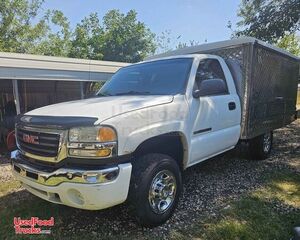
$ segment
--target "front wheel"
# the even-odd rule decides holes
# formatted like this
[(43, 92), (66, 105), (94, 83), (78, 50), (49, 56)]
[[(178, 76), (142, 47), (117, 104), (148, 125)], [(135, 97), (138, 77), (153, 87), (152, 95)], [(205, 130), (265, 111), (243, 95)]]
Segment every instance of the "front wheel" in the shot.
[(249, 153), (251, 158), (253, 159), (262, 160), (268, 158), (272, 149), (273, 143), (273, 131), (266, 133), (259, 136), (250, 140), (249, 145)]
[(139, 223), (144, 226), (153, 227), (162, 224), (170, 218), (177, 205), (182, 186), (181, 173), (176, 161), (167, 155), (159, 154), (148, 154), (135, 160), (133, 166), (133, 170), (130, 189), (130, 194), (129, 196)]

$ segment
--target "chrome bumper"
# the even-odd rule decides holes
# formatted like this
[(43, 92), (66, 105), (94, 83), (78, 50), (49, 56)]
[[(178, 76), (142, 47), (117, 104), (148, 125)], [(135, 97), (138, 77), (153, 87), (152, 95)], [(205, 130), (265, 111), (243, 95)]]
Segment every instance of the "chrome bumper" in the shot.
[(53, 172), (43, 172), (37, 169), (31, 167), (27, 165), (18, 163), (15, 161), (17, 153), (17, 151), (11, 152), (11, 157), (12, 171), (27, 179), (35, 182), (41, 184), (48, 186), (56, 186), (60, 184), (65, 182), (74, 183), (81, 183), (94, 184), (105, 183), (113, 181), (118, 177), (120, 169), (118, 166), (104, 169), (96, 170), (86, 170), (74, 169), (62, 168), (57, 170)]

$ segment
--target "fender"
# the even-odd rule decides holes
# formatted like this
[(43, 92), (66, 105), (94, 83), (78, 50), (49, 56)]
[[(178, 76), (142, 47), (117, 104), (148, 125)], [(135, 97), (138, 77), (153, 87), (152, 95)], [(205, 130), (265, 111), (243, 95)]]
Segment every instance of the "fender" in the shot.
[(141, 143), (132, 154), (133, 158), (133, 165), (139, 157), (149, 153), (159, 153), (168, 155), (172, 157), (178, 163), (179, 167), (183, 170), (187, 168), (187, 161), (189, 152), (187, 145), (187, 140), (182, 132), (168, 132), (170, 133), (163, 134), (156, 136), (150, 138)]
[[(183, 96), (177, 96), (172, 103), (164, 104), (151, 107), (123, 114), (102, 122), (100, 124), (113, 126), (117, 130), (118, 138), (118, 155), (132, 154), (137, 149), (139, 145), (148, 139), (170, 133), (179, 132), (182, 137), (183, 135), (184, 148), (189, 150), (188, 136), (185, 124), (186, 120), (189, 116), (188, 106)], [(185, 154), (184, 160), (185, 164), (188, 160), (188, 154)]]

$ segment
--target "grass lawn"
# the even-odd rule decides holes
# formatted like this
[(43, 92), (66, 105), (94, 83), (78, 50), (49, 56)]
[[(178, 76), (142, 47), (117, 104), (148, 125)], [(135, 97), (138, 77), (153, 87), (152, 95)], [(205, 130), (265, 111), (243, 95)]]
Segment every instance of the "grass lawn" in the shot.
[(173, 238), (178, 239), (185, 239), (189, 238), (214, 240), (215, 239), (265, 239), (290, 239), (293, 233), (292, 232), (293, 227), (300, 226), (300, 175), (290, 174), (288, 171), (283, 173), (268, 176), (265, 186), (244, 196), (239, 200), (232, 202), (220, 212), (220, 215), (214, 218), (205, 219), (192, 226), (187, 231), (179, 232), (173, 232)]
[[(284, 169), (284, 172), (275, 172), (265, 177), (265, 183), (262, 187), (244, 195), (238, 200), (230, 202), (217, 216), (201, 219), (196, 223), (191, 225), (185, 230), (175, 230), (170, 232), (169, 238), (172, 239), (234, 239), (290, 239), (292, 232), (293, 226), (300, 226), (300, 175)], [(61, 239), (65, 238), (80, 239), (91, 239), (96, 238), (93, 232), (84, 232), (81, 234), (75, 233), (64, 236), (64, 222), (67, 222), (74, 210), (73, 209), (48, 203), (25, 193), (25, 198), (21, 198), (19, 192), (7, 193), (20, 185), (15, 181), (11, 181), (0, 185), (0, 213), (1, 217), (0, 228), (0, 233), (1, 239), (46, 239), (50, 238)], [(15, 235), (13, 227), (13, 217), (19, 216), (25, 219), (36, 215), (41, 219), (49, 219), (52, 215), (55, 219), (55, 227), (52, 228), (52, 233), (51, 237), (46, 235), (33, 236)], [(144, 239), (150, 239), (150, 236), (144, 235)], [(118, 238), (123, 238), (119, 234)], [(21, 195), (24, 197), (24, 191)], [(112, 239), (117, 236), (111, 236)], [(18, 200), (12, 201), (13, 198)], [(136, 236), (131, 237), (136, 239)]]

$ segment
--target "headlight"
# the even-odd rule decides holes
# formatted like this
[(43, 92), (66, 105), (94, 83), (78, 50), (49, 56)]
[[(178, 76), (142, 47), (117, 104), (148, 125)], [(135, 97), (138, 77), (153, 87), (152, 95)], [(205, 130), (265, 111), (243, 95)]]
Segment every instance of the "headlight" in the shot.
[(117, 137), (115, 132), (112, 128), (108, 127), (104, 126), (106, 127), (86, 127), (76, 128), (70, 129), (69, 134), (69, 141), (72, 142), (109, 142), (116, 141)]
[(79, 157), (86, 157), (97, 158), (110, 157), (116, 155), (117, 149), (117, 135), (114, 129), (110, 127), (106, 126), (99, 126), (95, 127), (87, 127), (73, 128), (69, 130), (68, 149), (69, 155)]

